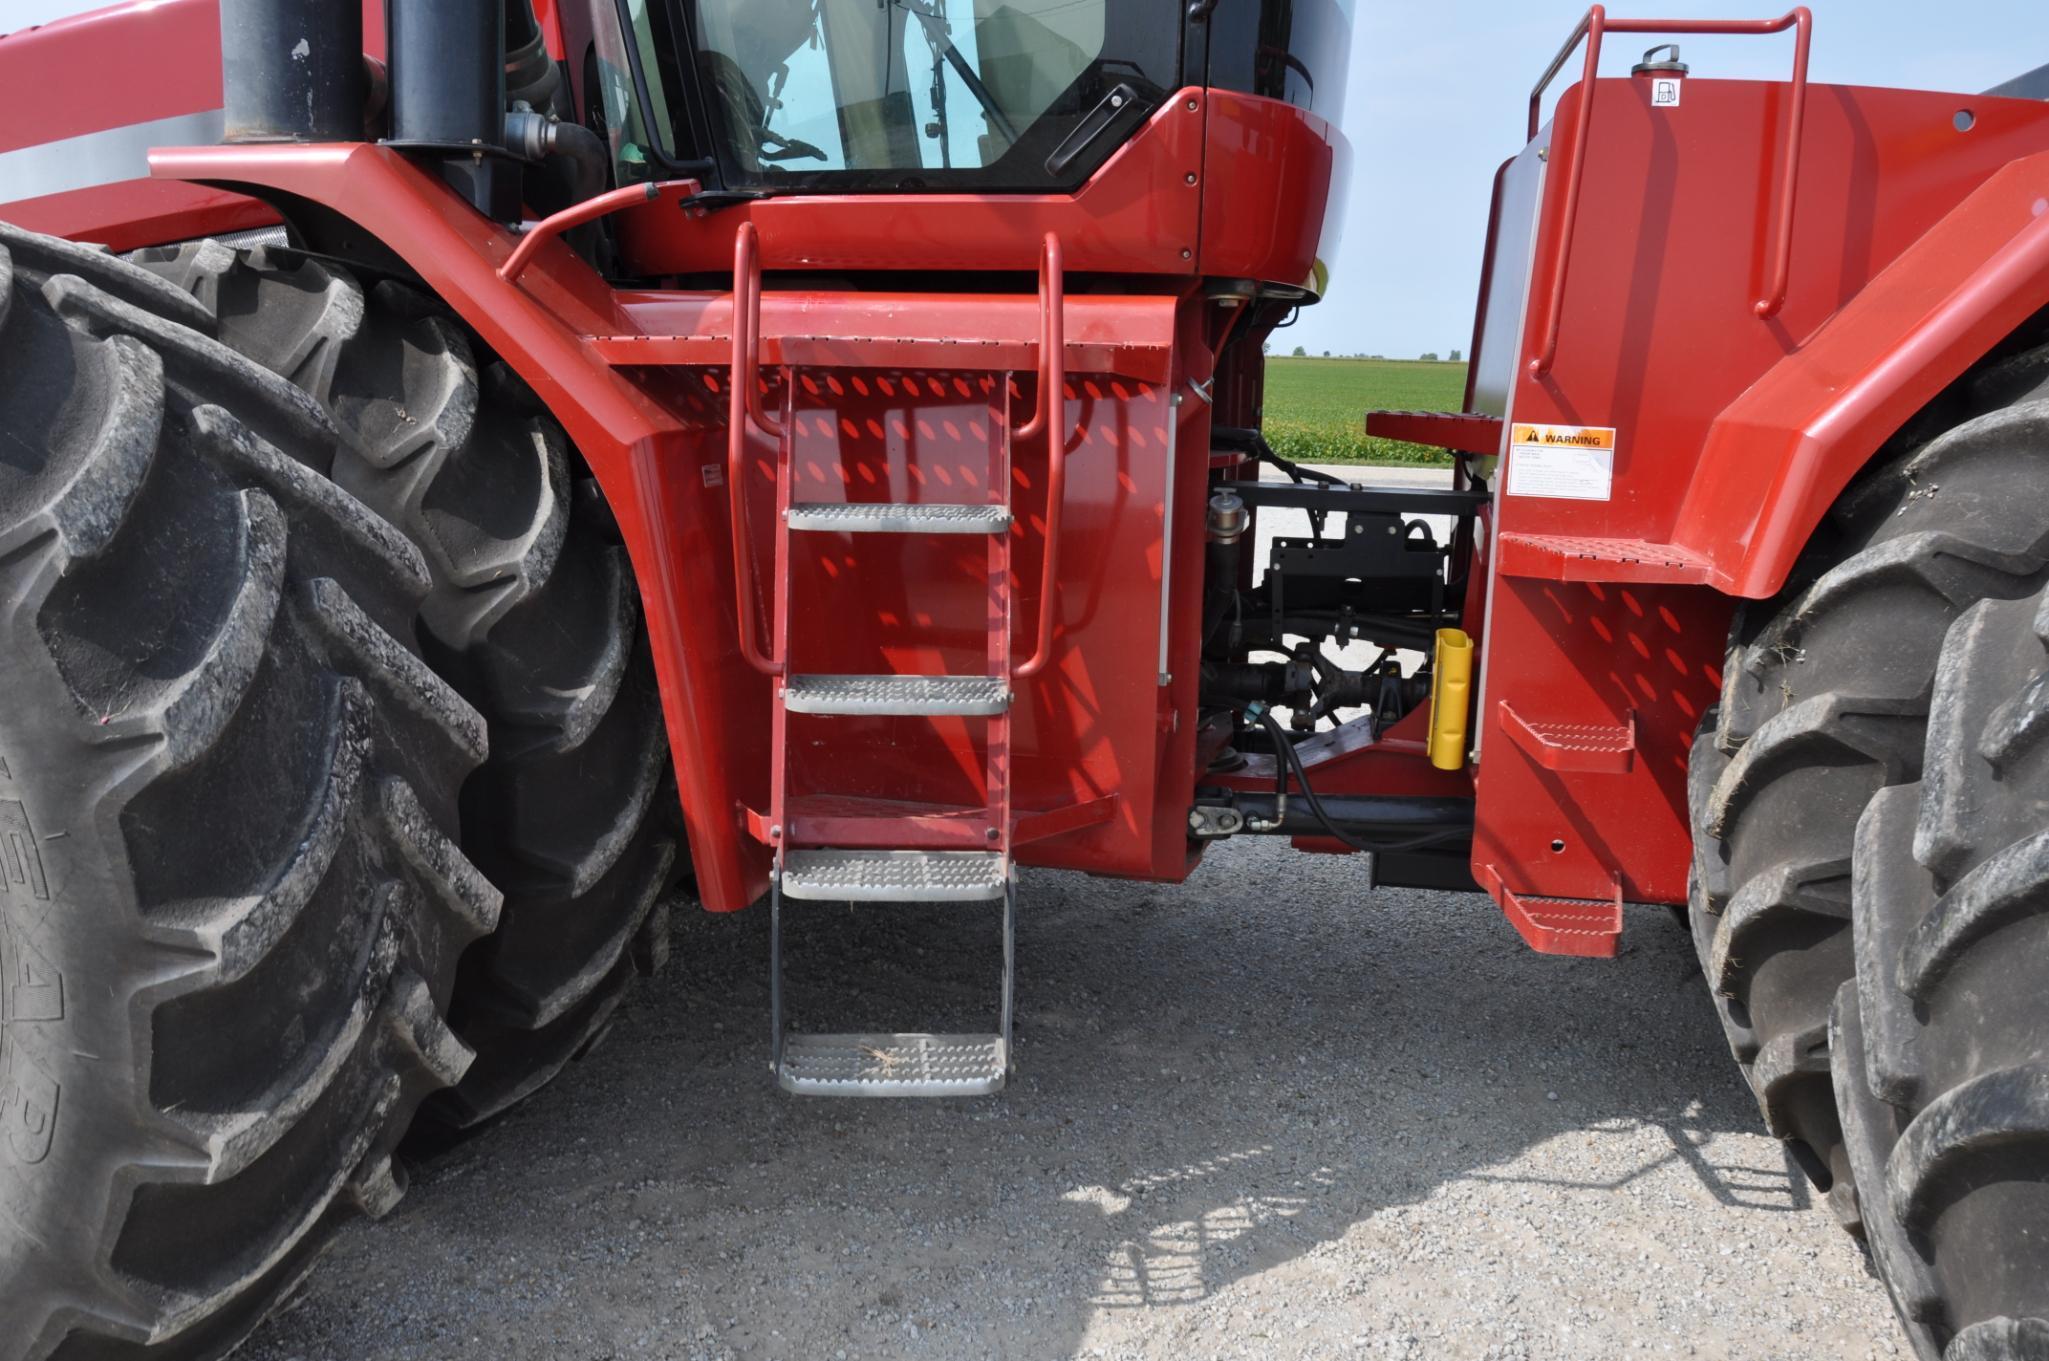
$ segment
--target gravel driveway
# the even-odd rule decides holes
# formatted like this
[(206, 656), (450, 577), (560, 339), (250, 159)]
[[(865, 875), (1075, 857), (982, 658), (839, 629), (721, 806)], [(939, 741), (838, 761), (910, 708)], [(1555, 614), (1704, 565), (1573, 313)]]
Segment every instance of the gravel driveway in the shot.
[[(1244, 840), (1217, 847), (1187, 885), (1173, 888), (1027, 872), (1021, 902), (1018, 1076), (998, 1098), (948, 1102), (795, 1101), (778, 1095), (766, 1070), (766, 913), (687, 917), (669, 973), (634, 996), (603, 1046), (520, 1112), (416, 1170), (411, 1194), (383, 1224), (349, 1229), (291, 1310), (265, 1328), (244, 1354), (262, 1359), (598, 1361), (602, 1358), (1612, 1358), (1645, 1354), (1743, 1359), (1902, 1356), (1883, 1291), (1759, 1122), (1721, 1040), (1680, 927), (1661, 909), (1637, 909), (1616, 962), (1562, 960), (1529, 954), (1483, 896), (1402, 891), (1360, 896), (1363, 864)], [(997, 917), (984, 907), (865, 909), (793, 904), (790, 925), (792, 1007), (807, 1028), (983, 1028), (996, 995)]]

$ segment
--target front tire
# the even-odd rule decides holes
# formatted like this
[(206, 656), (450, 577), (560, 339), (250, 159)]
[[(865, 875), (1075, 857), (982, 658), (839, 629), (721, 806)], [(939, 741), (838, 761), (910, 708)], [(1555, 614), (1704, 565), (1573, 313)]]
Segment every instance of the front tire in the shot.
[(1856, 846), (1856, 978), (1843, 986), (1835, 1020), (1836, 1086), (1874, 1255), (1923, 1356), (1951, 1361), (2042, 1361), (2049, 1356), (2049, 592), (2027, 600), (1984, 602), (1951, 629), (1938, 673), (1921, 781), (1882, 791), (1861, 820)]
[(436, 665), (487, 719), (491, 756), (463, 793), (463, 848), (506, 895), (498, 930), (464, 959), (453, 1023), (478, 1057), (461, 1084), (426, 1107), (435, 1123), (462, 1128), (494, 1116), (540, 1088), (600, 1036), (635, 979), (667, 958), (668, 894), (685, 869), (680, 814), (639, 596), (623, 544), (597, 486), (558, 424), (506, 365), (482, 351), (444, 305), (397, 281), (364, 281), (340, 265), (279, 247), (234, 250), (212, 241), (140, 252), (137, 261), (183, 288), (217, 320), (223, 341), (301, 387), (330, 414), (346, 440), (335, 478), (419, 547), (434, 582), (418, 621)]
[(382, 1214), (402, 1192), (392, 1153), (424, 1098), (461, 1080), (474, 1057), (445, 1022), (459, 956), (497, 923), (500, 896), (456, 848), (459, 787), (486, 752), (483, 719), (417, 655), (412, 620), (433, 584), (421, 554), (329, 476), (340, 437), (305, 395), (211, 338), (211, 317), (156, 277), (100, 252), (0, 224), (0, 1019), (0, 1360), (222, 1356), (302, 1277), (337, 1224), (355, 1213)]
[(1779, 600), (1745, 608), (1734, 630), (1721, 705), (1695, 745), (1690, 785), (1697, 833), (1693, 930), (1730, 1039), (1773, 1132), (1788, 1141), (1848, 1225), (1860, 1231), (1924, 1361), (2049, 1361), (2049, 740), (2049, 520), (2049, 345), (1989, 359), (1951, 389), (1898, 440), (1899, 452), (1849, 490)]
[(1982, 599), (2027, 596), (2049, 568), (2049, 458), (2035, 428), (2049, 408), (2049, 345), (1989, 360), (1959, 382), (1900, 436), (1891, 455), (1844, 493), (1779, 597), (1743, 606), (1732, 630), (1721, 701), (1694, 747), (1689, 778), (1697, 855), (1690, 915), (1699, 956), (1733, 1053), (1757, 1097), (1766, 1126), (1787, 1144), (1845, 1226), (1857, 1231), (1861, 1219), (1837, 1110), (1828, 1036), (1836, 990), (1853, 974), (1851, 857), (1857, 822), (1879, 791), (1918, 779), (1938, 656), (1951, 623)]

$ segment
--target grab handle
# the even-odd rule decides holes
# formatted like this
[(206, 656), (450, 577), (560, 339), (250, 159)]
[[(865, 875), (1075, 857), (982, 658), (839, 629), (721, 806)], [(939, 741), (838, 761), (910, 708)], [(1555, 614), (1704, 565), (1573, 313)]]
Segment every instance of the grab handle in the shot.
[(1539, 131), (1542, 96), (1583, 38), (1586, 42), (1582, 100), (1574, 123), (1572, 160), (1558, 240), (1547, 264), (1548, 290), (1531, 292), (1545, 298), (1542, 323), (1532, 330), (1543, 339), (1529, 365), (1530, 375), (1540, 377), (1551, 369), (1558, 347), (1566, 284), (1584, 175), (1594, 104), (1594, 89), (1604, 33), (1716, 35), (1766, 35), (1796, 29), (1791, 107), (1779, 160), (1780, 178), (1770, 281), (1766, 294), (1753, 303), (1753, 314), (1764, 320), (1779, 313), (1788, 294), (1797, 179), (1802, 145), (1812, 27), (1812, 13), (1803, 5), (1774, 20), (1723, 20), (1608, 19), (1604, 5), (1593, 5), (1530, 93), (1527, 136), (1533, 140)]
[(1024, 426), (1014, 429), (1015, 438), (1032, 439), (1044, 432), (1048, 451), (1044, 547), (1037, 631), (1034, 651), (1028, 660), (1012, 669), (1016, 678), (1030, 678), (1042, 670), (1051, 656), (1064, 491), (1066, 454), (1064, 304), (1064, 256), (1058, 235), (1048, 232), (1043, 239), (1039, 279), (1040, 325), (1037, 409)]
[[(728, 452), (726, 476), (731, 527), (736, 609), (742, 655), (756, 671), (772, 676), (783, 674), (783, 662), (768, 655), (761, 646), (757, 607), (750, 589), (752, 562), (746, 526), (744, 483), (747, 438), (750, 427), (780, 442), (784, 428), (766, 416), (760, 400), (758, 340), (761, 279), (756, 228), (752, 222), (742, 222), (735, 237), (732, 307), (732, 353), (728, 398)], [(776, 463), (776, 477), (782, 476), (780, 451)]]

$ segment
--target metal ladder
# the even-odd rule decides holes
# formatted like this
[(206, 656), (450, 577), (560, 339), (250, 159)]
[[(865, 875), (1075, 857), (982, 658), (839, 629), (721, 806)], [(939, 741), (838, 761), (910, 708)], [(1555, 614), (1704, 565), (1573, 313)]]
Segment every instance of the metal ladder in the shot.
[[(781, 1087), (794, 1094), (833, 1096), (970, 1096), (998, 1092), (1006, 1082), (1012, 1055), (1016, 885), (1010, 783), (1010, 715), (1014, 682), (1038, 674), (1051, 654), (1065, 451), (1063, 259), (1059, 239), (1046, 234), (1040, 264), (1039, 399), (1029, 421), (1014, 427), (1005, 383), (983, 504), (792, 502), (795, 383), (786, 364), (781, 417), (765, 412), (759, 358), (760, 267), (755, 227), (744, 222), (735, 237), (732, 374), (728, 395), (728, 495), (733, 534), (736, 606), (743, 656), (772, 681), (771, 782), (766, 838), (770, 846), (772, 1068)], [(856, 1033), (786, 1034), (783, 1012), (782, 909), (784, 899), (869, 902), (1000, 902), (1003, 963), (998, 1029), (992, 1034)], [(988, 642), (985, 672), (966, 675), (823, 675), (790, 673), (791, 534), (984, 535), (988, 544)], [(987, 721), (983, 806), (962, 817), (791, 816), (789, 715), (977, 717)], [(1012, 446), (1044, 434), (1049, 449), (1042, 589), (1034, 651), (1023, 663), (1013, 663), (1009, 531)], [(761, 646), (742, 491), (749, 432), (777, 443), (772, 651)], [(980, 844), (956, 850), (967, 837)]]

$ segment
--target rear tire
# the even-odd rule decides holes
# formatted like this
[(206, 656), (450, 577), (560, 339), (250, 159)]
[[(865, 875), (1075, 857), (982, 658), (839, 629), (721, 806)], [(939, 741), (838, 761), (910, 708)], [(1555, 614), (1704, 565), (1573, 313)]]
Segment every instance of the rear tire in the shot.
[(497, 922), (499, 895), (455, 847), (459, 787), (486, 750), (483, 719), (417, 656), (412, 622), (433, 584), (420, 552), (327, 476), (339, 441), (331, 421), (300, 392), (208, 337), (212, 318), (164, 281), (104, 253), (0, 225), (0, 792), (0, 1361), (222, 1356), (302, 1277), (337, 1224), (355, 1213), (382, 1214), (402, 1192), (391, 1154), (424, 1097), (461, 1080), (473, 1056), (444, 1021), (461, 952)]
[(602, 497), (559, 426), (503, 363), (484, 355), (443, 305), (397, 282), (363, 283), (340, 266), (277, 247), (240, 251), (209, 242), (141, 253), (137, 260), (185, 289), (218, 319), (222, 340), (300, 386), (331, 414), (348, 440), (335, 477), (420, 547), (434, 580), (420, 617), (434, 661), (488, 720), (491, 760), (464, 791), (463, 848), (506, 894), (498, 931), (465, 959), (455, 1010), (456, 1029), (479, 1056), (461, 1085), (429, 1106), (436, 1120), (462, 1128), (500, 1112), (539, 1088), (600, 1035), (634, 979), (667, 958), (668, 892), (682, 871), (680, 818), (670, 778), (666, 735), (632, 569)]
[[(1956, 1361), (2040, 1361), (2049, 1356), (2049, 739), (2049, 592), (2028, 600), (1984, 602), (1951, 628), (1939, 668), (1921, 781), (1881, 791), (1860, 823), (1856, 847), (1856, 978), (1842, 990), (1836, 1017), (1836, 1084), (1874, 1256), (1923, 1357)], [(2043, 420), (2041, 449), (2049, 455), (2049, 419)]]
[(1828, 1024), (1837, 989), (1853, 974), (1851, 859), (1857, 821), (1878, 791), (1919, 779), (1931, 689), (1943, 640), (1955, 618), (1981, 600), (2030, 595), (2049, 566), (2049, 461), (2033, 432), (2049, 412), (2049, 345), (1987, 362), (1953, 387), (1896, 441), (1896, 453), (1846, 491), (1780, 596), (1743, 607), (1732, 630), (1721, 703), (1695, 744), (1690, 777), (1696, 856), (1691, 918), (1698, 952), (1731, 1046), (1773, 1134), (1784, 1140), (1847, 1227), (1857, 1231), (1861, 1217), (1836, 1109)]

